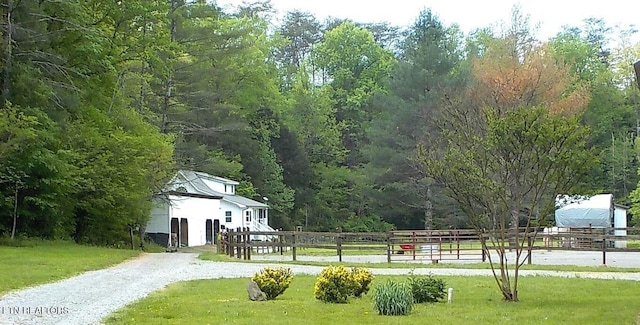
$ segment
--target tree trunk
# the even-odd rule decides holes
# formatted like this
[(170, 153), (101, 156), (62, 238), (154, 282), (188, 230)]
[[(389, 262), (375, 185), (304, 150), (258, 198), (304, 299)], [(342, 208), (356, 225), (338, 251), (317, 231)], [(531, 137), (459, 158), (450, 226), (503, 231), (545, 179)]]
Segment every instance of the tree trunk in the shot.
[(6, 46), (4, 56), (4, 70), (2, 75), (3, 79), (0, 100), (1, 101), (0, 106), (2, 109), (6, 108), (9, 97), (11, 72), (12, 66), (12, 55), (13, 35), (12, 12), (14, 8), (13, 0), (8, 0), (7, 7), (6, 24), (5, 39), (3, 40)]
[(13, 217), (13, 222), (11, 236), (12, 241), (15, 237), (16, 228), (17, 224), (18, 212), (17, 213), (18, 201), (18, 182), (16, 181), (14, 189), (14, 198)]
[(134, 236), (133, 231), (134, 233), (133, 226), (131, 225), (129, 225), (130, 236), (131, 248), (133, 250), (135, 250)]
[[(478, 233), (481, 234), (481, 242), (483, 249), (486, 253), (494, 278), (503, 296), (503, 300), (509, 302), (518, 302), (517, 291), (517, 279), (514, 280), (514, 288), (511, 287), (511, 280), (509, 273), (507, 254), (508, 239), (509, 233), (503, 228), (490, 235), (489, 233), (489, 238), (493, 246), (491, 250), (489, 249), (487, 240), (483, 231), (478, 230)], [(496, 252), (499, 260), (494, 261), (491, 255), (492, 250)]]
[(167, 81), (165, 83), (165, 92), (163, 104), (162, 115), (160, 130), (163, 133), (168, 133), (167, 128), (168, 110), (169, 112), (170, 101), (172, 89), (172, 80), (170, 76)]
[(141, 224), (140, 226), (139, 224), (139, 231), (138, 229), (139, 234), (140, 244), (140, 249), (144, 251), (145, 249), (144, 242), (146, 230), (146, 225)]
[(431, 189), (430, 186), (427, 186), (426, 197), (424, 209), (425, 217), (424, 224), (425, 230), (431, 230), (433, 227), (433, 206), (431, 201), (432, 195)]
[(139, 113), (142, 114), (145, 107), (144, 103), (145, 103), (145, 80), (144, 76), (146, 72), (146, 67), (148, 60), (146, 53), (147, 47), (146, 48), (147, 24), (147, 19), (146, 15), (143, 15), (142, 28), (142, 42), (143, 46), (142, 51), (143, 54), (141, 60), (141, 67), (140, 76), (141, 74), (140, 83), (139, 103), (138, 107)]
[[(167, 127), (168, 119), (168, 114), (171, 102), (173, 82), (173, 67), (170, 67), (171, 70), (168, 75), (165, 84), (163, 103), (162, 109), (160, 131), (163, 133), (168, 133)], [(171, 17), (170, 24), (170, 42), (174, 44), (176, 40), (177, 28), (177, 21), (174, 16), (177, 9), (178, 9), (179, 5), (175, 0), (172, 0), (171, 3), (170, 13)]]

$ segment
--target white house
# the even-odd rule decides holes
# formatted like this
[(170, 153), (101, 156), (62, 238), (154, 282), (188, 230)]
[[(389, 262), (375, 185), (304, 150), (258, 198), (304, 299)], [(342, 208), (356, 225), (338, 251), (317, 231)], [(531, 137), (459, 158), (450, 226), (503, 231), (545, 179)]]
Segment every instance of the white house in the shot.
[(168, 184), (163, 192), (158, 194), (154, 197), (150, 220), (146, 229), (146, 234), (160, 245), (169, 247), (174, 245), (185, 246), (197, 246), (214, 243), (219, 232), (229, 229), (243, 228), (247, 227), (255, 231), (275, 231), (268, 224), (268, 205), (236, 194), (236, 187), (239, 183), (235, 181), (195, 171), (180, 170)]

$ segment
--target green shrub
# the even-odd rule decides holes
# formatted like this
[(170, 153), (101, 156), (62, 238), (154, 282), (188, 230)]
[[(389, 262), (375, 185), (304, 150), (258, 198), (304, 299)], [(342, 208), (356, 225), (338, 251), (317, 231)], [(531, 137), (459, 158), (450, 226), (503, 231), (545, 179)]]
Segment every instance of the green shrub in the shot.
[(364, 268), (354, 267), (351, 271), (351, 275), (354, 286), (353, 290), (353, 295), (356, 297), (360, 297), (364, 294), (368, 293), (370, 283), (374, 280), (374, 275), (368, 270)]
[(434, 277), (430, 274), (426, 276), (415, 276), (412, 271), (408, 280), (415, 303), (421, 303), (428, 302), (433, 303), (443, 299), (446, 294), (446, 284), (444, 280)]
[(271, 300), (284, 293), (291, 283), (293, 276), (290, 268), (281, 268), (283, 267), (273, 268), (266, 267), (254, 275), (251, 280), (255, 282), (258, 286), (265, 294), (268, 300)]
[(70, 240), (60, 239), (46, 239), (35, 237), (28, 237), (22, 234), (16, 234), (15, 238), (13, 239), (10, 238), (9, 234), (4, 235), (0, 235), (0, 246), (19, 247), (29, 247), (59, 245), (68, 245), (72, 246), (76, 244)]
[(324, 302), (337, 303), (346, 303), (348, 296), (353, 294), (356, 286), (351, 272), (342, 266), (330, 266), (322, 270), (315, 283), (314, 288), (314, 294), (315, 298)]
[(374, 307), (380, 315), (406, 315), (410, 314), (413, 306), (413, 298), (411, 290), (407, 284), (390, 280), (387, 281), (387, 282), (376, 287), (374, 293), (373, 299)]

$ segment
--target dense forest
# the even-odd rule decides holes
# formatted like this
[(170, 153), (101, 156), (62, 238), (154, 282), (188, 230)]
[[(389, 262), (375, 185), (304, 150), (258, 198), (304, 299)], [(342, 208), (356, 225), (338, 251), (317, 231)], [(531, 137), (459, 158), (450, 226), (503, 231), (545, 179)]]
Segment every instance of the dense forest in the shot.
[[(632, 65), (640, 56), (640, 44), (631, 44), (632, 28), (609, 27), (605, 20), (590, 18), (581, 26), (568, 26), (551, 39), (539, 40), (526, 14), (514, 8), (511, 20), (496, 28), (483, 28), (466, 35), (455, 24), (445, 26), (434, 11), (416, 12), (415, 21), (403, 27), (376, 22), (357, 22), (332, 19), (322, 21), (307, 12), (292, 11), (278, 21), (268, 1), (244, 5), (228, 13), (209, 0), (83, 0), (53, 1), (3, 0), (1, 9), (0, 83), (0, 234), (74, 239), (78, 242), (111, 245), (129, 235), (129, 229), (143, 230), (149, 216), (151, 197), (180, 169), (192, 169), (240, 181), (239, 194), (254, 198), (269, 197), (272, 226), (287, 229), (302, 225), (307, 230), (378, 231), (390, 229), (444, 229), (469, 227), (469, 221), (451, 189), (430, 174), (423, 154), (451, 133), (473, 137), (468, 119), (489, 106), (497, 113), (518, 106), (534, 113), (507, 121), (501, 113), (493, 115), (493, 125), (508, 124), (523, 120), (574, 119), (585, 139), (575, 139), (585, 155), (571, 153), (574, 160), (594, 162), (579, 165), (580, 179), (564, 189), (577, 194), (613, 193), (617, 203), (634, 207), (640, 200), (636, 139), (640, 128), (640, 94)], [(543, 132), (554, 133), (563, 126), (552, 121)], [(544, 193), (540, 196), (551, 203), (557, 193)], [(544, 106), (547, 113), (535, 114)]]

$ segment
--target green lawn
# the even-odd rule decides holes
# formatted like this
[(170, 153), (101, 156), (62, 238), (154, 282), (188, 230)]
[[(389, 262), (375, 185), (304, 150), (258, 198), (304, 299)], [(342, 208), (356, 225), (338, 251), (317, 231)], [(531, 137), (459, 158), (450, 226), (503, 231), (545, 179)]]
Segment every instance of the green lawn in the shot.
[(0, 266), (0, 294), (13, 290), (39, 284), (51, 282), (79, 274), (86, 271), (100, 269), (119, 263), (129, 258), (139, 255), (141, 251), (135, 250), (115, 249), (77, 245), (71, 242), (61, 241), (32, 241), (29, 247), (18, 247), (0, 246), (0, 255), (2, 259)]
[[(636, 324), (640, 311), (637, 299), (639, 286), (638, 282), (624, 281), (535, 277), (521, 278), (519, 303), (503, 303), (491, 277), (443, 277), (449, 286), (454, 288), (453, 304), (442, 303), (417, 305), (410, 316), (379, 316), (372, 306), (371, 292), (363, 298), (350, 300), (348, 304), (328, 304), (315, 300), (312, 293), (315, 276), (295, 276), (289, 289), (273, 301), (253, 302), (248, 299), (246, 289), (249, 279), (200, 280), (174, 284), (107, 317), (106, 324), (309, 324), (626, 324)], [(377, 277), (372, 285), (385, 281), (390, 277)], [(395, 277), (402, 281), (406, 277)]]
[(640, 240), (628, 240), (627, 243), (627, 248), (633, 248), (637, 249), (640, 248)]

